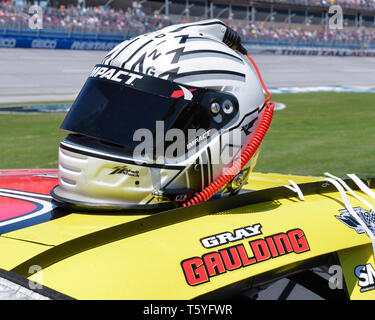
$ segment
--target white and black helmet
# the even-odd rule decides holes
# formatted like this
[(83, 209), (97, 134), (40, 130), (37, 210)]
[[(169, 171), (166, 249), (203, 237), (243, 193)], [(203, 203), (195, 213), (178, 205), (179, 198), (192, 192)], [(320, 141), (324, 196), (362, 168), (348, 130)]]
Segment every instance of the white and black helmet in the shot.
[[(265, 88), (257, 68), (241, 44), (237, 34), (220, 20), (208, 20), (203, 22), (170, 26), (161, 30), (139, 36), (123, 42), (106, 55), (101, 64), (96, 65), (68, 113), (61, 127), (71, 133), (59, 145), (59, 184), (51, 193), (56, 202), (98, 208), (148, 208), (168, 206), (182, 202), (189, 205), (206, 200), (215, 194), (232, 193), (238, 192), (255, 163), (256, 152), (272, 117), (272, 106), (264, 96)], [(265, 120), (264, 115), (271, 110)]]

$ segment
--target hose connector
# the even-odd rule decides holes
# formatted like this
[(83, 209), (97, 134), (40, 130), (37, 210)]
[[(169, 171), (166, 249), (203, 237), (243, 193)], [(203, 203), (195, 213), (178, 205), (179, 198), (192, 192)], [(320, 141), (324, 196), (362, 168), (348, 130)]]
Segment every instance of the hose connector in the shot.
[(239, 51), (242, 54), (246, 54), (247, 52), (247, 50), (243, 47), (241, 43), (241, 39), (238, 33), (228, 26), (227, 27), (227, 28), (223, 38), (223, 42), (231, 48), (231, 49)]

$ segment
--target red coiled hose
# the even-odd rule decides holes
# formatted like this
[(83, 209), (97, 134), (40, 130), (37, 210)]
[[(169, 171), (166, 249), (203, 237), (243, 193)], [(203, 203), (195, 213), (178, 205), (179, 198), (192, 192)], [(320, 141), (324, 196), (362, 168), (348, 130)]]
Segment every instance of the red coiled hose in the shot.
[(258, 127), (251, 140), (241, 155), (224, 173), (208, 186), (189, 200), (183, 203), (182, 206), (185, 207), (197, 204), (208, 200), (234, 178), (251, 158), (259, 147), (264, 137), (267, 132), (272, 120), (274, 107), (274, 103), (269, 101), (272, 96), (267, 89), (263, 81), (258, 68), (249, 54), (246, 54), (256, 71), (264, 90), (268, 94), (268, 98), (265, 101), (265, 109), (261, 120)]

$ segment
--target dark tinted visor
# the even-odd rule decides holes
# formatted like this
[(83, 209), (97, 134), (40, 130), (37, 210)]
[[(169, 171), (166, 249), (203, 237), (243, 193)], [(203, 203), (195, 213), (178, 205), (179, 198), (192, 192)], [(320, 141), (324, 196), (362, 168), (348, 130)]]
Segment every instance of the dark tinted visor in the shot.
[[(140, 141), (134, 141), (134, 135), (137, 130), (142, 129), (150, 130), (155, 138), (158, 121), (162, 121), (164, 131), (174, 128), (182, 130), (185, 134), (189, 128), (208, 130), (212, 128), (219, 129), (229, 122), (238, 113), (238, 104), (236, 98), (232, 95), (210, 90), (183, 85), (170, 81), (143, 75), (117, 68), (99, 65), (94, 70), (82, 89), (63, 122), (61, 128), (72, 132), (95, 138), (99, 140), (121, 146), (130, 152), (138, 145)], [(211, 108), (213, 103), (223, 104), (227, 100), (234, 109), (229, 113), (222, 110), (216, 113), (212, 112)]]

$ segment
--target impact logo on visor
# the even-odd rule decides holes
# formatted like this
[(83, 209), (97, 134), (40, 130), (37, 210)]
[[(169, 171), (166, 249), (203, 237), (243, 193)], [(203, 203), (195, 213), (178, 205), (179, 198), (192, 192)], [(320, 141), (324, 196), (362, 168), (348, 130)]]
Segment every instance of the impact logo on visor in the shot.
[(90, 77), (103, 79), (104, 78), (108, 80), (114, 81), (118, 83), (123, 83), (127, 85), (133, 85), (133, 82), (137, 79), (143, 79), (143, 76), (139, 74), (132, 73), (128, 71), (123, 70), (119, 70), (116, 68), (111, 68), (99, 66), (95, 67), (90, 75)]

